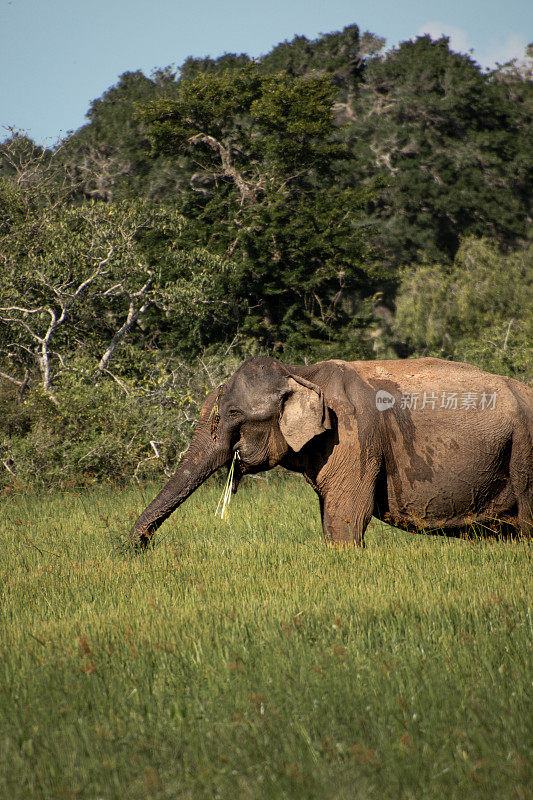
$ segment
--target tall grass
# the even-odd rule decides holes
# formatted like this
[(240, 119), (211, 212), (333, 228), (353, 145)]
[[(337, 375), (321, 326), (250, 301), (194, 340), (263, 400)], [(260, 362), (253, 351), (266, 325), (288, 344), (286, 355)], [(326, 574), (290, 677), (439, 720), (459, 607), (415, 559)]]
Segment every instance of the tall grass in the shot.
[(246, 483), (232, 502), (227, 522), (213, 518), (222, 484), (214, 480), (197, 492), (159, 531), (155, 549), (135, 557), (116, 548), (116, 533), (126, 530), (153, 492), (96, 490), (78, 494), (5, 495), (1, 516), (0, 697), (0, 798), (242, 798), (481, 798), (531, 798), (531, 766), (533, 753), (531, 551), (526, 542), (468, 541), (408, 535), (374, 522), (367, 534), (367, 549), (339, 552), (326, 548), (321, 538), (316, 497), (302, 481), (270, 479)]

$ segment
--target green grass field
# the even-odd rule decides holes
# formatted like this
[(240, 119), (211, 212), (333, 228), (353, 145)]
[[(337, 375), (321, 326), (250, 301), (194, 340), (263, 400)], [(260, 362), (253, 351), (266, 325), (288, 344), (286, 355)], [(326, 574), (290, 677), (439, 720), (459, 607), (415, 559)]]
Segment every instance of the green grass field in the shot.
[(301, 480), (273, 478), (244, 482), (224, 522), (212, 517), (223, 483), (213, 481), (201, 489), (160, 529), (155, 549), (139, 556), (121, 553), (115, 543), (155, 490), (96, 490), (67, 494), (4, 494), (1, 513), (0, 702), (0, 797), (61, 799), (212, 798), (365, 798), (475, 798), (495, 800), (532, 797), (533, 706), (531, 549), (525, 542), (471, 542), (405, 534), (374, 522), (367, 533), (365, 551), (336, 552), (322, 543), (316, 497)]

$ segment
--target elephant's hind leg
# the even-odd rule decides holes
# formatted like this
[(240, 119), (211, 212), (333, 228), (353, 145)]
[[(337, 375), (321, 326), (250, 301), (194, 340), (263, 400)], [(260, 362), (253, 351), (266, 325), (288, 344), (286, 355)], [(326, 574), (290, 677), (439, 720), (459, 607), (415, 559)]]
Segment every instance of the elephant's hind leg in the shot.
[(528, 432), (524, 431), (513, 444), (510, 462), (510, 471), (511, 483), (516, 500), (518, 512), (518, 527), (522, 535), (528, 538), (533, 538), (533, 443)]
[(524, 493), (518, 497), (517, 503), (518, 505), (518, 525), (521, 535), (528, 538), (533, 539), (533, 491), (524, 492)]

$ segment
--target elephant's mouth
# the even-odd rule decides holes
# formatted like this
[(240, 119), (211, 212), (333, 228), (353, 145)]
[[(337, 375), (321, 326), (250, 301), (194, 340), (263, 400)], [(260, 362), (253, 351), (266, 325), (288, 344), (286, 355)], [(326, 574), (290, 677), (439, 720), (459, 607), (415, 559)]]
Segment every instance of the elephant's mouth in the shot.
[(244, 468), (239, 458), (237, 458), (234, 463), (234, 467), (232, 479), (232, 483), (231, 490), (234, 495), (236, 493), (244, 473)]
[(262, 461), (257, 464), (243, 461), (242, 457), (239, 457), (235, 460), (234, 464), (232, 480), (232, 493), (236, 493), (242, 478), (246, 475), (252, 475), (263, 471), (269, 468), (269, 466), (267, 462)]

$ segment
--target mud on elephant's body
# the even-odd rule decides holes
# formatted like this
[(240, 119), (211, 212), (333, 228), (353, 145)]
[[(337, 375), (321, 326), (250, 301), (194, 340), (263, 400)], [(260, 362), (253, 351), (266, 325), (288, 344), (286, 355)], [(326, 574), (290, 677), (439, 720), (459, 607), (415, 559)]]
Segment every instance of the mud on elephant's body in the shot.
[(360, 544), (372, 515), (406, 530), (434, 531), (455, 534), (473, 525), (480, 532), (511, 528), (530, 536), (533, 532), (533, 390), (514, 380), (490, 374), (469, 365), (430, 358), (364, 362), (325, 361), (311, 366), (289, 366), (262, 356), (245, 362), (227, 383), (207, 396), (188, 452), (173, 477), (136, 521), (132, 534), (135, 543), (145, 545), (159, 525), (214, 471), (230, 463), (237, 449), (239, 453), (233, 488), (236, 492), (241, 475), (270, 469), (277, 464), (303, 474), (319, 496), (325, 540), (339, 545)]

